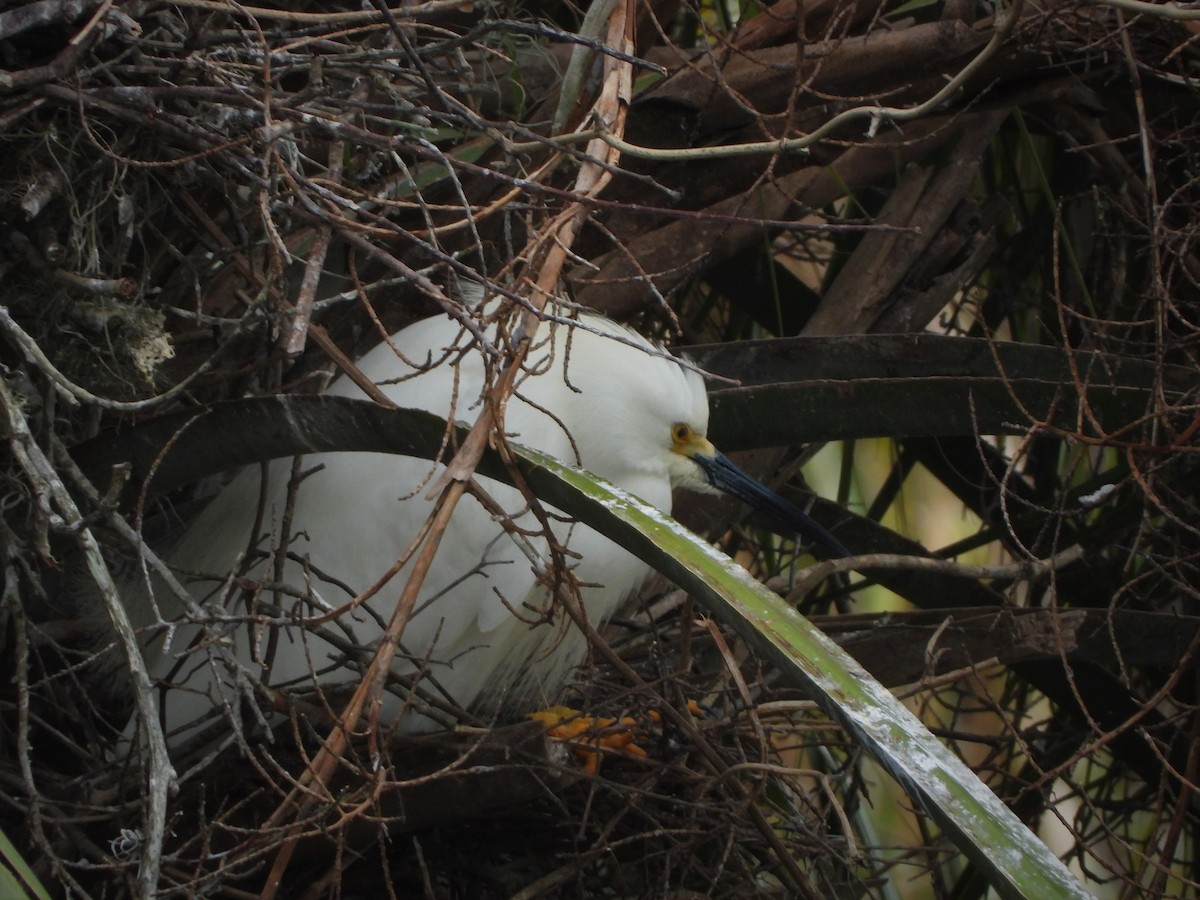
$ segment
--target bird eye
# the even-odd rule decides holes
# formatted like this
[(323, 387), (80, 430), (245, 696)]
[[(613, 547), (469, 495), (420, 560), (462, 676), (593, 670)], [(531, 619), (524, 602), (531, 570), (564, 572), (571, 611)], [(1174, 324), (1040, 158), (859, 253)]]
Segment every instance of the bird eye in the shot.
[(673, 439), (676, 443), (685, 443), (690, 439), (692, 432), (690, 426), (685, 423), (677, 423), (671, 427)]

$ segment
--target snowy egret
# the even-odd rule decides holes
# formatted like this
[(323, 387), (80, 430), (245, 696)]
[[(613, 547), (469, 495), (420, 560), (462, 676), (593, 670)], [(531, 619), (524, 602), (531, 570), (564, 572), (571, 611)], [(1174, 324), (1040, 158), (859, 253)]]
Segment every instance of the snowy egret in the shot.
[[(303, 480), (293, 485), (289, 460), (271, 463), (263, 490), (261, 466), (237, 474), (165, 556), (185, 576), (194, 599), (211, 615), (207, 630), (179, 614), (176, 628), (154, 630), (146, 651), (159, 680), (167, 730), (184, 736), (232, 710), (251, 682), (271, 686), (273, 705), (302, 699), (334, 714), (372, 656), (406, 573), (358, 606), (348, 602), (386, 572), (416, 537), (431, 508), (427, 494), (440, 468), (425, 460), (383, 454), (359, 453), (307, 456)], [(456, 508), (403, 638), (381, 721), (399, 721), (405, 731), (430, 730), (432, 709), (444, 701), (489, 719), (518, 715), (555, 700), (586, 652), (586, 638), (551, 601), (548, 542), (525, 498), (514, 487), (479, 479), (508, 522), (468, 496)], [(725, 492), (773, 512), (832, 556), (846, 552), (831, 534), (730, 463), (706, 438), (709, 410), (702, 377), (636, 333), (597, 315), (583, 314), (576, 325), (545, 323), (504, 413), (504, 428), (510, 439), (589, 470), (668, 512), (674, 487)], [(457, 323), (442, 315), (410, 325), (361, 359), (358, 367), (400, 407), (422, 408), (461, 422), (474, 418), (486, 381), (484, 356)], [(573, 574), (589, 622), (600, 623), (645, 579), (649, 568), (596, 531), (551, 517), (554, 538), (572, 552)], [(330, 394), (361, 398), (361, 390), (345, 377), (333, 383)], [(168, 596), (158, 592), (159, 610), (180, 612)]]

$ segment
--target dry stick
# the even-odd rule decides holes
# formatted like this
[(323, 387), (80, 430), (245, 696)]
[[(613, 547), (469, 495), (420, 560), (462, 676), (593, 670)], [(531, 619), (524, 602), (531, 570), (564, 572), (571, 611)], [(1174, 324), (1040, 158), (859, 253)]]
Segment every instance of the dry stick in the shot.
[[(420, 553), (374, 656), (340, 718), (340, 722), (326, 739), (299, 781), (299, 785), (275, 811), (264, 827), (268, 829), (282, 825), (286, 818), (300, 819), (316, 800), (333, 798), (322, 796), (349, 743), (349, 736), (366, 709), (370, 708), (370, 719), (375, 720), (380, 702), (381, 686), (390, 670), (402, 633), (413, 610), (421, 584), (430, 567), (451, 515), (466, 486), (466, 482), (454, 481), (445, 488), (435, 508), (433, 525)], [(300, 838), (301, 824), (297, 821), (280, 848), (261, 895), (264, 900), (274, 897)]]
[[(540, 313), (558, 281), (570, 247), (587, 215), (587, 206), (576, 201), (559, 215), (528, 255), (534, 262), (543, 257), (530, 301), (533, 308), (524, 310), (514, 334), (515, 346), (497, 384), (489, 392), (482, 412), (436, 486), (441, 492), (430, 531), (374, 657), (335, 727), (299, 780), (298, 785), (267, 822), (266, 827), (279, 827), (289, 817), (295, 821), (274, 861), (261, 895), (262, 900), (274, 900), (300, 838), (300, 817), (319, 799), (326, 799), (327, 786), (364, 712), (368, 713), (370, 741), (374, 741), (383, 688), (403, 632), (456, 504), (465, 492), (495, 427), (503, 423), (503, 411), (538, 325)], [(628, 65), (607, 60), (602, 92), (593, 113), (618, 131), (623, 127), (632, 82)], [(584, 195), (599, 192), (612, 176), (606, 164), (615, 163), (617, 153), (597, 138), (588, 145), (604, 162), (584, 163), (576, 180), (577, 191)], [(609, 42), (624, 47), (632, 43), (627, 32), (632, 22), (623, 3), (615, 10), (609, 25)]]
[[(525, 359), (531, 341), (523, 338), (518, 343), (498, 382), (489, 393), (482, 412), (436, 486), (441, 495), (432, 514), (435, 518), (399, 599), (383, 638), (368, 668), (342, 714), (339, 722), (298, 781), (298, 786), (268, 820), (267, 827), (281, 825), (286, 818), (299, 819), (321, 795), (320, 789), (326, 787), (348, 745), (350, 733), (356, 728), (364, 712), (368, 714), (370, 742), (374, 742), (383, 687), (404, 631), (450, 518), (488, 444), (495, 423)], [(297, 820), (277, 855), (261, 895), (266, 900), (275, 896), (300, 837), (301, 824)]]
[[(333, 231), (333, 223), (327, 222), (318, 227), (305, 267), (285, 348), (288, 357), (297, 357), (303, 352), (320, 277), (328, 251)], [(341, 183), (346, 142), (339, 137), (335, 137), (330, 143), (325, 178), (334, 186)], [(354, 88), (351, 100), (354, 111), (366, 99), (368, 82), (364, 79)], [(340, 118), (344, 121), (350, 119), (354, 112), (346, 112)], [(320, 342), (322, 337), (317, 334), (316, 339)]]
[[(1025, 0), (1016, 0), (1008, 12), (998, 12), (994, 20), (992, 36), (983, 49), (951, 78), (931, 97), (911, 107), (859, 106), (841, 111), (813, 131), (800, 137), (703, 147), (671, 148), (656, 148), (633, 144), (622, 137), (619, 130), (607, 128), (601, 121), (593, 130), (553, 136), (550, 141), (563, 146), (584, 140), (601, 140), (628, 156), (642, 159), (679, 162), (764, 154), (781, 154), (805, 152), (841, 126), (853, 120), (866, 118), (869, 122), (867, 136), (872, 139), (882, 123), (899, 124), (923, 117), (938, 110), (942, 105), (953, 100), (965, 83), (997, 53), (1010, 36), (1020, 16)], [(1173, 5), (1164, 7), (1135, 0), (1098, 0), (1112, 5), (1136, 3), (1140, 6), (1184, 11)], [(529, 150), (530, 143), (504, 142), (506, 150), (513, 153)]]
[(120, 401), (98, 396), (73, 382), (54, 365), (32, 336), (25, 331), (9, 312), (7, 306), (0, 305), (0, 332), (7, 335), (12, 343), (37, 370), (48, 379), (58, 395), (74, 406), (81, 403), (116, 412), (146, 412), (181, 395), (202, 375), (214, 368), (221, 354), (220, 348), (189, 375), (164, 392), (145, 399), (134, 401)]
[(153, 688), (138, 646), (137, 638), (97, 542), (70, 494), (34, 439), (15, 399), (11, 394), (4, 379), (0, 378), (0, 402), (6, 414), (10, 447), (33, 484), (43, 486), (49, 491), (66, 527), (75, 533), (90, 573), (102, 597), (135, 683), (134, 697), (145, 726), (143, 730), (150, 755), (143, 856), (138, 871), (136, 896), (150, 898), (155, 894), (161, 862), (160, 851), (166, 820), (167, 795), (175, 777), (167, 752), (165, 739), (158, 722)]
[[(543, 237), (531, 250), (529, 257), (533, 265), (540, 263), (531, 299), (539, 309), (554, 292), (567, 259), (567, 253), (587, 216), (589, 207), (583, 200), (600, 192), (612, 178), (612, 172), (621, 154), (598, 137), (593, 137), (587, 144), (587, 161), (581, 164), (574, 188), (581, 200), (571, 202), (544, 233)], [(631, 66), (606, 55), (604, 60), (603, 79), (600, 93), (588, 118), (600, 123), (605, 131), (623, 133), (632, 87)], [(612, 11), (607, 34), (608, 45), (627, 52), (632, 46), (632, 17), (624, 4), (620, 4)], [(527, 311), (521, 322), (521, 328), (532, 334), (537, 324), (536, 316)]]
[[(288, 335), (284, 350), (288, 357), (293, 358), (300, 356), (304, 350), (312, 311), (321, 274), (328, 251), (333, 230), (332, 223), (325, 223), (318, 228), (309, 253), (294, 309), (294, 313), (288, 331)], [(335, 150), (339, 159), (343, 149), (342, 141), (334, 141), (331, 147), (330, 156), (331, 160), (330, 175), (333, 178), (332, 165)]]
[(822, 581), (834, 574), (863, 571), (873, 569), (921, 571), (978, 581), (988, 579), (1008, 581), (1037, 579), (1077, 562), (1086, 555), (1082, 545), (1075, 545), (1044, 559), (1035, 558), (1006, 565), (988, 566), (971, 565), (944, 559), (885, 553), (867, 554), (820, 562), (812, 566), (794, 583), (787, 596), (788, 605), (800, 605)]
[[(396, 407), (377, 386), (362, 374), (356, 365), (336, 345), (323, 327), (314, 324), (307, 327), (306, 332), (349, 378), (375, 402), (390, 408)], [(188, 193), (183, 193), (182, 198), (189, 210), (205, 227), (218, 246), (225, 250), (235, 251), (235, 246), (228, 236)], [(234, 251), (230, 258), (242, 275), (252, 282), (258, 280), (256, 274), (243, 254)], [(286, 308), (286, 302), (277, 288), (271, 288), (271, 299)]]
[[(403, 631), (414, 606), (416, 597), (450, 515), (466, 485), (455, 482), (447, 488), (433, 515), (438, 516), (394, 612), (382, 642), (364, 676), (342, 715), (340, 724), (330, 736), (299, 780), (299, 785), (277, 809), (267, 825), (281, 825), (285, 817), (293, 812), (297, 820), (321, 794), (308, 790), (313, 786), (322, 787), (327, 785), (348, 742), (348, 735), (356, 726), (369, 697), (373, 708), (371, 720), (376, 720), (382, 685), (390, 668)], [(393, 409), (396, 405), (346, 357), (320, 326), (310, 325), (306, 330), (316, 342), (355, 383), (377, 403)], [(263, 893), (264, 899), (274, 896), (299, 839), (297, 823), (280, 849)], [(185, 195), (199, 218), (220, 245), (232, 250), (229, 239), (190, 197)], [(246, 277), (254, 278), (249, 264), (241, 254), (233, 254), (235, 263)], [(476, 462), (487, 442), (476, 440), (473, 444)], [(283, 306), (284, 302), (277, 290), (272, 290), (273, 298)], [(472, 433), (482, 430), (479, 422)], [(297, 799), (297, 793), (304, 793), (303, 799)]]
[(383, 687), (424, 580), (431, 566), (450, 518), (488, 444), (495, 417), (494, 412), (512, 390), (516, 375), (524, 361), (530, 343), (527, 339), (517, 346), (512, 360), (495, 387), (491, 390), (483, 411), (447, 470), (461, 473), (462, 477), (443, 478), (439, 485), (442, 492), (433, 513), (433, 523), (374, 656), (334, 729), (298, 781), (298, 786), (274, 812), (264, 828), (279, 827), (287, 817), (297, 820), (277, 854), (261, 896), (265, 900), (275, 897), (300, 837), (302, 826), (298, 820), (312, 805), (315, 800), (328, 799), (321, 794), (336, 770), (349, 741), (349, 737), (366, 710), (370, 726), (370, 741), (374, 740)]
[[(269, 21), (283, 21), (304, 25), (330, 25), (383, 24), (382, 13), (374, 9), (327, 13), (313, 13), (229, 3), (225, 0), (175, 0), (174, 6), (224, 13)], [(427, 0), (427, 2), (403, 6), (390, 10), (393, 16), (406, 20), (444, 12), (458, 12), (462, 6), (462, 0)]]

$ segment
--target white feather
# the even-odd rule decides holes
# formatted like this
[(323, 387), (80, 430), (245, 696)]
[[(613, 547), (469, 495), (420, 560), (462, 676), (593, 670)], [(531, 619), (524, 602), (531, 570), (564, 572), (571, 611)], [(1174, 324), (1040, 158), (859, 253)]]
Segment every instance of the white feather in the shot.
[[(296, 621), (342, 604), (379, 578), (411, 542), (433, 506), (426, 495), (441, 469), (427, 461), (384, 454), (342, 453), (306, 457), (305, 469), (320, 466), (298, 489), (282, 581), (297, 592), (291, 596), (264, 591), (248, 611), (245, 591), (226, 589), (230, 569), (250, 545), (270, 551), (279, 539), (291, 461), (271, 464), (261, 535), (252, 535), (259, 498), (260, 467), (246, 469), (201, 513), (168, 557), (179, 569), (213, 576), (190, 584), (195, 599), (211, 606), (224, 596), (236, 600), (223, 614)], [(402, 675), (415, 671), (415, 660), (428, 660), (428, 673), (454, 702), (489, 718), (519, 714), (555, 699), (587, 651), (584, 637), (548, 599), (545, 538), (528, 538), (524, 548), (471, 497), (464, 497), (453, 516), (402, 642), (407, 655), (395, 668)], [(707, 430), (708, 409), (702, 379), (635, 334), (600, 317), (587, 315), (576, 329), (545, 324), (526, 376), (507, 406), (505, 427), (510, 439), (591, 470), (665, 511), (670, 507), (672, 485), (695, 466), (672, 451), (671, 425), (684, 421), (702, 436)], [(355, 684), (409, 575), (406, 568), (361, 609), (322, 626), (368, 653), (349, 663), (335, 642), (293, 623), (265, 629), (240, 624), (227, 637), (236, 643), (236, 658), (251, 676), (278, 688), (318, 696), (316, 688)], [(475, 419), (485, 378), (483, 356), (474, 348), (459, 357), (469, 338), (451, 319), (439, 317), (413, 324), (364, 357), (358, 366), (400, 406), (421, 408), (468, 423)], [(188, 732), (191, 724), (236, 699), (236, 676), (213, 655), (195, 649), (176, 673), (181, 654), (201, 630), (184, 622), (164, 655), (160, 633), (147, 646), (155, 675), (174, 686), (163, 694), (168, 731)], [(589, 620), (599, 624), (646, 577), (646, 565), (587, 527), (556, 521), (555, 536), (579, 556), (574, 569)], [(484, 489), (526, 530), (537, 526), (518, 490), (481, 478)], [(409, 713), (399, 722), (404, 731), (432, 728), (431, 720)], [(330, 389), (331, 395), (362, 396), (352, 382), (340, 378)], [(248, 577), (274, 581), (268, 560), (250, 566)], [(389, 695), (383, 717), (393, 719), (405, 706), (400, 696)], [(430, 359), (444, 361), (425, 372), (412, 368)], [(274, 641), (270, 669), (260, 664)]]

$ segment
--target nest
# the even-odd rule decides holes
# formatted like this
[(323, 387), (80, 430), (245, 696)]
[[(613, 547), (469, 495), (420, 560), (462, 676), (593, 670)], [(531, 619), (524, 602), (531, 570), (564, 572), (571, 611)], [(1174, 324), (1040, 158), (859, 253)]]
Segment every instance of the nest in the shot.
[[(237, 723), (238, 740), (217, 755), (172, 751), (180, 788), (156, 823), (146, 790), (170, 777), (163, 758), (133, 753), (125, 724), (134, 706), (136, 677), (91, 582), (98, 564), (120, 585), (147, 539), (183, 518), (192, 490), (128, 499), (123, 469), (100, 471), (93, 483), (72, 463), (71, 452), (161, 417), (246, 394), (312, 393), (323, 383), (329, 356), (352, 357), (399, 325), (455, 302), (455, 273), (494, 272), (492, 290), (512, 295), (510, 266), (568, 186), (546, 177), (544, 191), (513, 201), (512, 186), (531, 175), (502, 142), (537, 136), (516, 128), (502, 140), (489, 138), (483, 120), (519, 104), (548, 116), (566, 58), (539, 39), (558, 28), (536, 20), (474, 20), (453, 2), (393, 11), (255, 10), (200, 3), (125, 12), (103, 4), (40, 4), (6, 14), (0, 38), (15, 88), (3, 109), (4, 281), (9, 363), (30, 369), (5, 400), (32, 426), (31, 447), (47, 465), (48, 485), (11, 484), (29, 531), (8, 535), (7, 583), (25, 602), (6, 605), (6, 680), (4, 794), (15, 806), (32, 805), (32, 818), (5, 815), (3, 828), (36, 849), (40, 877), (80, 896), (144, 892), (151, 859), (159, 892), (242, 894), (273, 882), (283, 896), (347, 895), (384, 878), (397, 896), (655, 895), (750, 883), (781, 894), (803, 858), (831, 884), (855, 880), (844, 842), (828, 833), (832, 792), (809, 798), (770, 774), (783, 761), (762, 726), (749, 729), (724, 683), (704, 688), (715, 702), (700, 720), (678, 713), (642, 728), (643, 757), (613, 754), (593, 778), (536, 723), (346, 747), (323, 800), (296, 800), (295, 790), (323, 739), (321, 717), (266, 728), (269, 697)], [(593, 668), (585, 701), (592, 711), (645, 720), (651, 709), (673, 709), (701, 686), (676, 681), (661, 649), (680, 624), (677, 602), (664, 614), (614, 628), (639, 662), (623, 676)], [(49, 513), (47, 495), (72, 496), (66, 516)], [(720, 655), (700, 637), (692, 651)]]
[[(710, 5), (637, 4), (630, 53), (560, 4), (496, 7), (441, 0), (403, 6), (299, 3), (276, 9), (205, 0), (157, 4), (43, 0), (0, 12), (0, 357), (7, 424), (0, 657), (0, 825), (43, 880), (70, 895), (354, 896), (357, 892), (429, 897), (866, 896), (895, 868), (936, 872), (949, 844), (935, 833), (908, 855), (855, 843), (860, 813), (873, 802), (857, 747), (819, 711), (673, 589), (653, 584), (606, 628), (567, 703), (604, 717), (632, 720), (643, 754), (604, 753), (597, 773), (534, 722), (485, 723), (452, 709), (464, 729), (422, 739), (355, 735), (315, 791), (308, 779), (330, 724), (319, 716), (280, 722), (266, 696), (237, 711), (238, 737), (217, 754), (178, 748), (179, 792), (166, 799), (167, 760), (131, 751), (128, 728), (139, 673), (103, 590), (181, 521), (221, 461), (196, 449), (159, 497), (122, 468), (88, 466), (90, 449), (234, 398), (318, 393), (330, 375), (399, 327), (436, 311), (469, 319), (464, 284), (523, 306), (553, 293), (690, 342), (730, 333), (749, 320), (782, 335), (814, 321), (816, 334), (917, 330), (941, 314), (949, 333), (1036, 320), (1067, 351), (1079, 344), (1195, 372), (1194, 108), (1173, 93), (1194, 86), (1194, 42), (1141, 23), (1127, 29), (1100, 8), (1037, 10), (983, 27), (959, 3), (942, 19), (885, 23), (882, 4), (787, 3), (718, 37)], [(982, 660), (1059, 660), (1004, 616), (962, 624), (963, 648), (926, 655), (945, 625), (914, 618), (862, 654), (894, 667), (889, 685), (927, 678), (919, 702), (932, 722), (994, 717), (972, 762), (1003, 793), (1044, 803), (1054, 777), (1088, 800), (1066, 827), (1084, 866), (1126, 876), (1100, 832), (1136, 833), (1146, 793), (1186, 799), (1192, 771), (1176, 772), (1194, 703), (1180, 692), (1143, 735), (1132, 731), (1173, 666), (1191, 661), (1190, 644), (1158, 622), (1160, 642), (1127, 666), (1105, 607), (1086, 611), (1103, 704), (1073, 683), (1058, 694), (995, 682)], [(1195, 402), (1172, 394), (1137, 423), (1143, 444), (1031, 422), (1030, 434), (1096, 449), (1115, 447), (1136, 461), (1115, 533), (1149, 530), (1151, 572), (1129, 574), (1123, 542), (1071, 594), (1066, 580), (1045, 588), (1050, 606), (1101, 581), (1114, 607), (1176, 615), (1194, 572)], [(974, 203), (972, 178), (939, 180), (907, 210), (874, 198), (881, 180), (911, 189), (932, 157), (988, 186), (1004, 177), (973, 168), (1012, 109), (1069, 134), (1071, 180), (1036, 228), (1006, 242), (1013, 215), (1042, 185)], [(1010, 531), (1010, 500), (1038, 519), (1031, 546), (1079, 516), (1043, 499), (1044, 457), (1005, 467), (975, 440), (946, 467), (980, 473), (961, 490)], [(1108, 211), (1087, 235), (1087, 279), (1063, 289), (1059, 255), (1043, 307), (1011, 274), (1093, 204)], [(794, 546), (738, 524), (727, 509), (703, 525), (786, 591)], [(1123, 129), (1147, 109), (1169, 135), (1156, 144), (1162, 184), (1142, 184)], [(789, 153), (678, 160), (637, 153), (759, 143)], [(210, 444), (270, 456), (236, 417)], [(1092, 91), (1129, 76), (1125, 64), (1153, 85), (1110, 103)], [(1141, 263), (1148, 245), (1162, 252), (1140, 290), (1108, 289)], [(641, 85), (662, 81), (632, 112), (620, 65)], [(879, 102), (912, 108), (940, 97), (913, 119), (881, 115)], [(626, 157), (605, 158), (622, 123)], [(996, 141), (1030, 140), (1024, 120)], [(864, 235), (863, 209), (888, 221)], [(774, 256), (757, 259), (768, 229)], [(1072, 715), (1045, 714), (1047, 697)]]

